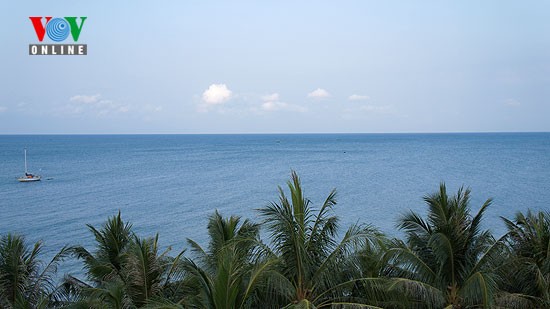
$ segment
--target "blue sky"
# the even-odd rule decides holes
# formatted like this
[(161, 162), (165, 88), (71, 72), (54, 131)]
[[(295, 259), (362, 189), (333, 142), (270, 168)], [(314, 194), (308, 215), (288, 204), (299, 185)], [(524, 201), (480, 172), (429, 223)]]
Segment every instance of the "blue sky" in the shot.
[[(550, 131), (550, 2), (540, 1), (146, 1), (11, 1), (0, 9), (0, 62), (0, 134), (159, 133), (268, 133)], [(28, 44), (39, 44), (28, 16), (87, 16), (79, 41), (88, 45), (88, 56), (28, 56)]]

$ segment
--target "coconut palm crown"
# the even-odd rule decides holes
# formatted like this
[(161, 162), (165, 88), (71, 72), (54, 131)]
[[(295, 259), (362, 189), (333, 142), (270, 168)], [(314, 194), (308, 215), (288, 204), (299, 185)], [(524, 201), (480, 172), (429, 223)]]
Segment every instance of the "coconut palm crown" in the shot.
[(517, 213), (514, 220), (503, 219), (508, 229), (506, 239), (511, 251), (511, 258), (509, 263), (507, 263), (505, 280), (502, 285), (504, 290), (510, 292), (502, 300), (503, 304), (509, 307), (535, 308), (550, 307), (550, 212), (541, 211), (537, 213), (528, 210), (526, 214), (521, 213)]
[(42, 268), (43, 263), (39, 258), (43, 243), (39, 242), (30, 247), (23, 236), (8, 233), (0, 238), (0, 308), (45, 308), (53, 304), (56, 290), (55, 281), (55, 274), (59, 263), (70, 254), (70, 247), (64, 247)]
[(277, 257), (278, 262), (275, 273), (271, 277), (274, 288), (279, 294), (277, 301), (281, 301), (280, 306), (304, 308), (318, 308), (330, 305), (341, 301), (342, 293), (337, 293), (338, 289), (345, 287), (346, 277), (343, 273), (346, 259), (354, 250), (362, 246), (376, 234), (374, 229), (355, 225), (349, 228), (339, 242), (337, 236), (338, 226), (338, 218), (330, 213), (336, 204), (336, 191), (332, 190), (324, 201), (318, 211), (313, 208), (309, 199), (304, 196), (299, 177), (296, 173), (292, 171), (291, 180), (286, 183), (291, 195), (288, 198), (283, 189), (279, 186), (279, 202), (274, 202), (259, 210), (270, 237), (273, 255)]
[(412, 211), (401, 217), (398, 226), (406, 233), (406, 242), (389, 250), (387, 256), (390, 265), (388, 274), (395, 277), (393, 288), (400, 289), (406, 294), (433, 308), (464, 308), (468, 307), (491, 308), (497, 288), (497, 277), (493, 269), (498, 266), (502, 250), (500, 244), (495, 241), (489, 231), (481, 229), (481, 221), (484, 213), (491, 203), (491, 199), (486, 200), (476, 214), (471, 215), (470, 203), (470, 190), (462, 188), (453, 196), (448, 196), (445, 184), (441, 184), (438, 192), (423, 197), (429, 209), (426, 219)]

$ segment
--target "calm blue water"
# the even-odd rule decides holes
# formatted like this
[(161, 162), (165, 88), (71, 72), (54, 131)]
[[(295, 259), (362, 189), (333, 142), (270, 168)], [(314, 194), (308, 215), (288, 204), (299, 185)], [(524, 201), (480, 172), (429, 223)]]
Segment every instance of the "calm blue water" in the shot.
[[(124, 219), (131, 221), (140, 236), (152, 236), (158, 232), (162, 246), (172, 245), (178, 251), (185, 247), (186, 237), (205, 243), (207, 218), (216, 208), (226, 215), (234, 214), (257, 220), (256, 210), (277, 199), (277, 185), (285, 185), (293, 168), (301, 175), (306, 194), (318, 206), (335, 186), (339, 193), (336, 211), (344, 228), (356, 222), (373, 224), (390, 235), (400, 235), (394, 230), (397, 216), (409, 209), (425, 213), (422, 196), (435, 191), (443, 180), (452, 192), (464, 184), (473, 190), (472, 206), (476, 211), (485, 199), (493, 197), (494, 203), (487, 213), (485, 225), (499, 237), (505, 229), (498, 216), (512, 217), (516, 211), (550, 209), (550, 133), (517, 133), (513, 134), (367, 134), (273, 135), (153, 135), (61, 136), (0, 136), (0, 233), (15, 232), (25, 234), (30, 241), (44, 240), (46, 257), (66, 244), (91, 245), (92, 238), (85, 224), (97, 226), (120, 209)], [(15, 179), (23, 173), (23, 150), (28, 147), (29, 170), (42, 175), (46, 180), (36, 183), (19, 183)]]

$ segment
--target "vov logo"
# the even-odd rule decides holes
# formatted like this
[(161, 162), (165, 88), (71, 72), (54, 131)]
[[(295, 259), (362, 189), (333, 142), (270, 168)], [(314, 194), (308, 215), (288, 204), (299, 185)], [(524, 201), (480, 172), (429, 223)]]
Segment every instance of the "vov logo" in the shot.
[[(36, 16), (34, 17), (29, 17), (39, 42), (42, 42), (46, 36), (53, 42), (61, 42), (69, 40), (69, 35), (74, 42), (78, 42), (85, 22), (88, 17), (73, 17), (53, 18), (49, 16), (44, 17)], [(87, 44), (29, 44), (29, 55), (87, 55)]]

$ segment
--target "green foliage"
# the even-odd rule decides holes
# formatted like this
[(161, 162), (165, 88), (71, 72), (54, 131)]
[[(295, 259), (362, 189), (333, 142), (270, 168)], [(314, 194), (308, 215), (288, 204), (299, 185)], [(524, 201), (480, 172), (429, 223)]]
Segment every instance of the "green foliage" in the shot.
[(8, 233), (0, 238), (0, 308), (45, 308), (51, 304), (54, 305), (53, 296), (55, 292), (54, 278), (59, 262), (69, 255), (71, 248), (65, 247), (62, 249), (42, 268), (42, 262), (39, 257), (42, 246), (40, 242), (35, 243), (31, 248), (26, 242), (23, 236)]
[(246, 220), (240, 224), (240, 218), (235, 216), (225, 219), (216, 211), (210, 218), (208, 225), (208, 232), (210, 239), (208, 250), (202, 249), (196, 242), (188, 240), (196, 256), (197, 263), (190, 259), (186, 259), (186, 264), (190, 279), (194, 283), (195, 291), (191, 303), (195, 306), (201, 308), (249, 308), (253, 307), (258, 286), (263, 283), (265, 274), (270, 271), (273, 261), (265, 257), (260, 249), (261, 244), (259, 240), (259, 226)]
[(73, 248), (73, 252), (76, 257), (83, 260), (88, 278), (94, 284), (90, 286), (80, 285), (71, 286), (81, 298), (76, 302), (81, 306), (87, 306), (91, 308), (127, 308), (144, 307), (152, 298), (173, 296), (172, 285), (170, 277), (182, 269), (179, 265), (182, 252), (174, 259), (166, 256), (170, 249), (159, 255), (158, 250), (158, 235), (153, 238), (140, 238), (132, 232), (132, 224), (124, 223), (119, 212), (117, 216), (108, 219), (100, 230), (88, 225), (96, 240), (96, 251), (92, 253), (82, 247)]
[(526, 214), (517, 213), (513, 221), (503, 218), (508, 230), (505, 239), (511, 251), (510, 259), (503, 269), (503, 279), (500, 284), (503, 291), (499, 300), (499, 304), (511, 308), (535, 308), (550, 307), (550, 212), (542, 212), (534, 213), (529, 210)]
[(392, 288), (400, 290), (406, 295), (435, 308), (450, 306), (454, 308), (473, 307), (492, 308), (494, 301), (494, 295), (498, 292), (497, 281), (498, 277), (493, 270), (500, 265), (503, 251), (501, 243), (495, 241), (489, 231), (482, 231), (480, 225), (483, 214), (492, 201), (488, 199), (474, 216), (469, 213), (470, 190), (460, 188), (455, 196), (448, 196), (445, 185), (441, 183), (439, 192), (426, 196), (424, 200), (429, 208), (426, 220), (411, 211), (399, 220), (399, 227), (406, 232), (406, 242), (388, 250), (387, 257), (389, 263), (388, 276), (396, 278)]
[(110, 281), (118, 279), (124, 280), (122, 272), (123, 265), (125, 261), (127, 249), (132, 237), (132, 225), (128, 223), (123, 223), (120, 212), (116, 216), (108, 219), (100, 230), (90, 225), (87, 225), (94, 236), (96, 241), (96, 250), (93, 254), (83, 247), (76, 247), (74, 250), (76, 257), (83, 260), (86, 271), (87, 271), (88, 279), (99, 284), (105, 281)]
[(349, 228), (341, 240), (337, 240), (338, 218), (330, 213), (336, 204), (336, 190), (331, 191), (320, 208), (317, 212), (311, 206), (310, 200), (304, 197), (299, 177), (293, 171), (291, 179), (287, 184), (290, 194), (290, 200), (279, 186), (279, 201), (259, 210), (269, 233), (273, 252), (277, 259), (275, 274), (271, 283), (278, 300), (283, 302), (278, 305), (286, 305), (298, 308), (330, 307), (332, 303), (348, 297), (342, 292), (351, 288), (352, 282), (348, 283), (344, 271), (347, 270), (346, 260), (354, 251), (376, 238), (377, 233), (372, 227), (363, 227), (355, 225)]

